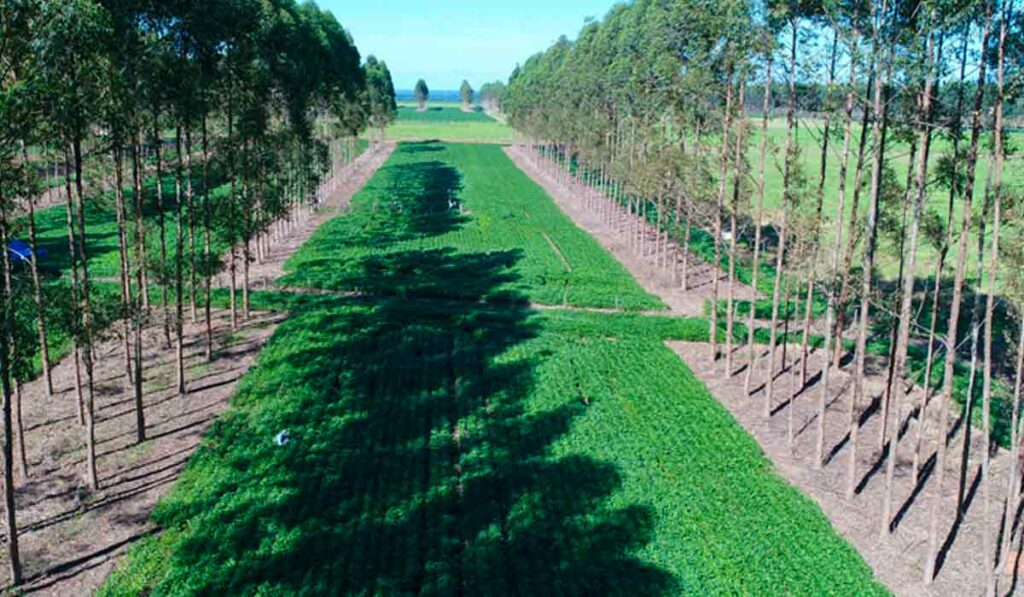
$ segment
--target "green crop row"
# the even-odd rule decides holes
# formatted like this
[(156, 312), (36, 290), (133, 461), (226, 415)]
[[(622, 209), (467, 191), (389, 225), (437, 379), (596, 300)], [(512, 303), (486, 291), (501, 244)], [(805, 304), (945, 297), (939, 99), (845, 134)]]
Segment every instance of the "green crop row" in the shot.
[[(353, 199), (350, 213), (327, 222), (287, 264), (284, 285), (416, 296), (457, 297), (476, 296), (482, 285), (487, 285), (486, 300), (527, 300), (540, 303), (636, 309), (662, 308), (660, 301), (646, 293), (610, 255), (559, 211), (543, 190), (518, 169), (497, 146), (429, 143), (403, 143), (386, 164)], [(439, 276), (441, 268), (455, 268), (453, 275)], [(474, 277), (457, 273), (476, 271)]]
[[(213, 428), (172, 494), (159, 505), (155, 520), (166, 532), (131, 550), (127, 565), (115, 572), (102, 595), (393, 593), (542, 594), (557, 586), (564, 593), (793, 594), (879, 594), (883, 591), (854, 550), (835, 534), (815, 504), (776, 476), (755, 443), (660, 340), (677, 335), (697, 340), (707, 333), (703, 321), (586, 313), (540, 313), (513, 307), (462, 302), (435, 309), (394, 297), (366, 303), (320, 297), (309, 301), (279, 328), (244, 382), (229, 411)], [(279, 446), (274, 437), (285, 429), (289, 440)]]
[(495, 120), (478, 108), (466, 112), (459, 106), (428, 104), (422, 112), (413, 105), (398, 105), (397, 121), (458, 123), (467, 122), (493, 122)]

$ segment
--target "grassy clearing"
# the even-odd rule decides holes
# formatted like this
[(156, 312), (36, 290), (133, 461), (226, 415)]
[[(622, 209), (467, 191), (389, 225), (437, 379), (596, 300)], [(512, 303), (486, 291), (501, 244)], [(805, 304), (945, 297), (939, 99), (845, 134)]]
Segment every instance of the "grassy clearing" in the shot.
[(464, 112), (459, 104), (451, 104), (430, 102), (425, 112), (417, 112), (415, 104), (399, 103), (398, 120), (386, 130), (387, 138), (394, 140), (434, 140), (491, 143), (511, 143), (514, 138), (514, 130), (483, 112)]
[[(644, 309), (662, 308), (660, 301), (643, 291), (620, 264), (562, 214), (546, 194), (508, 159), (497, 145), (403, 143), (389, 161), (353, 199), (351, 213), (327, 222), (285, 266), (288, 273), (281, 281), (287, 285), (336, 290), (355, 290), (377, 294), (442, 297), (474, 297), (484, 283), (488, 300), (529, 300), (547, 304)], [(452, 257), (468, 255), (491, 272), (488, 279), (465, 278), (455, 285), (432, 285), (437, 278), (423, 275), (448, 265)]]
[(428, 122), (439, 123), (486, 122), (494, 122), (496, 121), (477, 107), (465, 112), (460, 105), (440, 104), (429, 103), (424, 111), (419, 111), (415, 104), (399, 104), (397, 118), (399, 122)]

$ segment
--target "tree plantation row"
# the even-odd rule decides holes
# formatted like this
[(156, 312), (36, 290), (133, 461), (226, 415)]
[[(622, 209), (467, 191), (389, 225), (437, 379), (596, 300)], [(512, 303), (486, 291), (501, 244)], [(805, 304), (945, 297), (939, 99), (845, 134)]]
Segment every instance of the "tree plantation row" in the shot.
[[(947, 483), (947, 431), (963, 418), (980, 426), (984, 446), (970, 455), (965, 441), (959, 487), (979, 466), (986, 510), (984, 542), (988, 591), (995, 593), (998, 570), (1009, 557), (1022, 481), (1016, 467), (1007, 486), (994, 486), (989, 469), (995, 427), (1005, 426), (1014, 463), (1020, 451), (1020, 390), (1024, 352), (1021, 204), (1024, 169), (1010, 122), (1021, 117), (1020, 85), (1024, 82), (1024, 20), (1018, 1), (718, 2), (641, 0), (616, 6), (604, 19), (587, 24), (574, 42), (563, 38), (513, 72), (500, 103), (514, 126), (567, 177), (579, 178), (658, 230), (658, 246), (671, 235), (689, 247), (692, 228), (710, 231), (706, 260), (722, 266), (725, 282), (712, 276), (709, 351), (733, 377), (739, 281), (768, 296), (769, 362), (754, 347), (759, 305), (748, 305), (744, 392), (755, 401), (749, 377), (762, 366), (770, 369), (763, 399), (766, 420), (775, 407), (776, 351), (784, 343), (779, 324), (790, 317), (790, 298), (797, 300), (803, 384), (808, 385), (807, 354), (817, 342), (826, 362), (816, 389), (818, 438), (813, 461), (819, 469), (826, 459), (824, 433), (832, 370), (852, 371), (847, 494), (852, 499), (859, 477), (856, 466), (861, 418), (875, 399), (865, 389), (869, 357), (885, 342), (885, 388), (880, 399), (881, 433), (874, 447), (885, 459), (886, 490), (880, 504), (879, 533), (884, 541), (893, 531), (892, 483), (900, 444), (913, 445), (915, 484), (931, 453), (937, 461), (927, 490), (942, 497)], [(955, 502), (933, 500), (924, 582), (934, 579), (942, 540), (941, 513), (965, 508), (963, 490)], [(992, 408), (999, 387), (1010, 388), (1006, 410)], [(780, 106), (786, 117), (783, 135), (770, 119)], [(988, 512), (989, 497), (1003, 495), (1002, 512)], [(914, 431), (902, 433), (904, 411), (912, 413)], [(924, 385), (921, 402), (909, 403), (913, 387)], [(937, 408), (937, 429), (924, 425)]]
[(22, 580), (15, 498), (15, 430), (20, 444), (19, 483), (29, 478), (21, 419), (21, 387), (41, 372), (50, 395), (55, 393), (51, 367), (67, 353), (74, 359), (74, 385), (86, 447), (85, 476), (89, 491), (97, 490), (95, 427), (95, 344), (112, 335), (121, 343), (124, 385), (134, 396), (137, 443), (145, 441), (143, 329), (151, 324), (163, 325), (163, 343), (176, 354), (175, 388), (180, 395), (187, 394), (183, 321), (205, 321), (205, 358), (215, 359), (210, 297), (220, 271), (226, 270), (232, 328), (250, 315), (250, 263), (261, 261), (275, 243), (339, 186), (343, 168), (366, 147), (355, 140), (363, 130), (382, 131), (398, 114), (387, 64), (370, 56), (363, 62), (349, 35), (332, 15), (309, 3), (232, 0), (165, 2), (85, 0), (9, 0), (0, 5), (0, 242), (4, 278), (0, 287), (0, 379), (3, 391), (3, 459), (7, 557), (14, 585)]

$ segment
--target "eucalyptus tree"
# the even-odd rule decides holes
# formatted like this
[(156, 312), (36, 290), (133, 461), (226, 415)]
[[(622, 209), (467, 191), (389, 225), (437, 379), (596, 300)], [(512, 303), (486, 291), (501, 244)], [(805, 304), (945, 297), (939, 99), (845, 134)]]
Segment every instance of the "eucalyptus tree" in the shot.
[(369, 122), (371, 130), (377, 130), (382, 141), (385, 136), (385, 128), (397, 119), (397, 107), (394, 88), (391, 74), (385, 62), (371, 55), (367, 57), (364, 68), (366, 80), (366, 89), (369, 105)]
[(772, 294), (772, 314), (769, 335), (769, 372), (765, 390), (763, 414), (767, 419), (773, 410), (775, 381), (778, 369), (776, 354), (778, 338), (778, 324), (781, 295), (785, 275), (787, 242), (787, 221), (790, 205), (793, 201), (793, 179), (798, 168), (797, 161), (798, 150), (795, 140), (796, 118), (796, 88), (800, 18), (806, 7), (803, 3), (782, 0), (768, 5), (772, 21), (785, 24), (789, 30), (788, 53), (788, 89), (786, 115), (787, 130), (784, 154), (780, 212), (777, 224), (779, 231), (779, 239), (775, 257), (775, 275)]
[(501, 80), (485, 83), (481, 86), (478, 93), (480, 102), (487, 110), (497, 112), (503, 112), (502, 106), (507, 89), (506, 83)]
[(464, 109), (469, 109), (473, 102), (474, 91), (468, 80), (463, 80), (461, 84), (459, 92), (461, 101)]
[(68, 172), (74, 172), (73, 183), (68, 183), (69, 242), (72, 242), (72, 276), (76, 279), (74, 292), (81, 327), (76, 337), (86, 376), (86, 394), (84, 398), (87, 448), (87, 483), (94, 489), (98, 487), (96, 468), (93, 341), (94, 337), (85, 218), (85, 198), (83, 182), (83, 145), (103, 105), (108, 59), (104, 42), (112, 34), (110, 17), (104, 8), (88, 0), (69, 0), (65, 2), (45, 3), (35, 34), (39, 75), (47, 90), (45, 107), (59, 141), (65, 148), (65, 160)]
[[(888, 442), (886, 479), (882, 506), (881, 533), (884, 537), (893, 530), (890, 522), (893, 478), (900, 439), (901, 408), (905, 393), (903, 390), (912, 316), (912, 302), (916, 279), (916, 267), (921, 225), (927, 196), (927, 177), (932, 137), (933, 101), (935, 83), (937, 79), (939, 57), (942, 51), (944, 30), (939, 29), (911, 43), (911, 53), (918, 68), (912, 74), (919, 90), (916, 97), (917, 110), (914, 126), (917, 137), (917, 163), (911, 163), (910, 170), (916, 170), (912, 186), (908, 184), (907, 193), (914, 195), (907, 238), (909, 247), (904, 251), (906, 265), (903, 269), (902, 291), (897, 336), (893, 358), (890, 363), (891, 373), (886, 393), (893, 396), (886, 402), (894, 402), (891, 408), (896, 414), (896, 428)], [(937, 6), (933, 5), (925, 8), (917, 18), (906, 24), (905, 28), (915, 30), (932, 30), (937, 21)], [(882, 424), (883, 439), (888, 435), (888, 423), (883, 415)]]
[(15, 307), (11, 277), (11, 258), (7, 249), (17, 189), (25, 189), (27, 165), (17, 148), (25, 139), (39, 114), (33, 112), (33, 106), (37, 105), (39, 86), (38, 71), (31, 68), (34, 58), (30, 32), (37, 26), (42, 5), (35, 0), (15, 0), (0, 6), (0, 33), (4, 42), (0, 46), (0, 123), (4, 123), (0, 130), (0, 267), (0, 320), (3, 328), (0, 332), (0, 408), (3, 428), (0, 440), (0, 456), (3, 462), (3, 487), (6, 554), (13, 584), (20, 584), (22, 577), (19, 534), (16, 509), (14, 469), (12, 401), (16, 398), (13, 387)]
[(429, 100), (430, 90), (425, 80), (421, 78), (416, 83), (414, 89), (414, 96), (417, 102), (419, 111), (425, 110), (427, 101)]
[(966, 274), (966, 262), (973, 215), (972, 205), (982, 123), (982, 115), (987, 65), (987, 52), (991, 37), (992, 5), (994, 0), (986, 0), (980, 45), (982, 57), (979, 62), (977, 82), (972, 113), (971, 136), (966, 158), (965, 180), (962, 198), (962, 218), (957, 250), (957, 263), (954, 277), (952, 301), (950, 308), (940, 400), (939, 426), (936, 432), (936, 466), (933, 502), (930, 517), (929, 540), (925, 564), (924, 582), (929, 583), (934, 579), (939, 547), (939, 518), (944, 487), (947, 448), (945, 438), (950, 403), (952, 399), (954, 366), (957, 352), (957, 336), (963, 291)]

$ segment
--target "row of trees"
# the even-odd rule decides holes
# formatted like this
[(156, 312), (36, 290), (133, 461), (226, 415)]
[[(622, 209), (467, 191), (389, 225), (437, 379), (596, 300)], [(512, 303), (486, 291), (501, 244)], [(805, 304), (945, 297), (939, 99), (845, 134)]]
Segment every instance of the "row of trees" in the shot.
[[(206, 359), (214, 358), (211, 306), (213, 278), (227, 263), (232, 327), (249, 316), (249, 264), (264, 257), (272, 242), (287, 232), (320, 196), (321, 181), (354, 155), (355, 138), (368, 124), (380, 130), (396, 116), (393, 84), (386, 65), (370, 57), (364, 68), (350, 36), (330, 13), (290, 0), (223, 0), (150, 2), (143, 0), (4, 0), (0, 10), (0, 248), (25, 235), (33, 251), (27, 271), (18, 270), (5, 249), (0, 304), (0, 380), (3, 392), (3, 475), (8, 557), (14, 584), (22, 579), (16, 516), (13, 435), (19, 432), (22, 476), (28, 474), (20, 425), (20, 386), (32, 376), (31, 359), (40, 357), (47, 390), (54, 393), (50, 370), (56, 355), (48, 338), (46, 288), (55, 285), (71, 298), (65, 306), (76, 374), (75, 385), (87, 445), (86, 483), (97, 490), (94, 376), (97, 341), (111, 330), (122, 345), (125, 387), (134, 396), (137, 441), (145, 441), (143, 327), (161, 321), (167, 346), (175, 349), (177, 393), (188, 392), (183, 352), (186, 315), (205, 324)], [(90, 213), (110, 200), (116, 215), (119, 259), (118, 294), (114, 329), (104, 330), (95, 310), (98, 287), (115, 281), (98, 280), (90, 273)], [(69, 267), (63, 272), (45, 272), (36, 258), (36, 203), (53, 163), (64, 173)], [(89, 160), (110, 174), (113, 197), (87, 196), (83, 174)], [(25, 324), (33, 328), (30, 340), (17, 335)]]
[[(771, 298), (764, 417), (776, 410), (775, 381), (787, 366), (781, 324), (794, 314), (802, 320), (799, 378), (809, 387), (808, 355), (816, 332), (825, 356), (817, 391), (815, 466), (824, 465), (827, 406), (838, 390), (830, 384), (830, 372), (848, 366), (854, 380), (849, 415), (847, 494), (852, 499), (858, 484), (861, 417), (871, 404), (864, 385), (871, 344), (888, 343), (886, 387), (879, 407), (880, 431), (874, 447), (887, 460), (879, 534), (893, 533), (892, 489), (897, 449), (913, 447), (915, 484), (931, 451), (936, 461), (925, 581), (935, 578), (946, 492), (947, 445), (954, 405), (965, 402), (968, 421), (979, 396), (983, 446), (978, 452), (985, 504), (996, 489), (990, 471), (992, 421), (1005, 418), (1014, 463), (1020, 451), (1019, 411), (1024, 332), (1019, 186), (1008, 185), (1006, 115), (1024, 82), (1024, 21), (1015, 0), (730, 1), (711, 3), (669, 0), (640, 0), (615, 6), (603, 20), (587, 24), (574, 42), (564, 37), (514, 71), (500, 99), (510, 122), (565, 172), (597, 188), (612, 201), (597, 205), (611, 222), (621, 212), (654, 225), (657, 238), (636, 243), (689, 285), (691, 250), (727, 272), (724, 290), (718, 274), (711, 276), (710, 349), (733, 377), (737, 282), (746, 282)], [(999, 564), (1008, 557), (1012, 515), (1020, 502), (1018, 470), (1014, 467), (1004, 503), (1009, 514), (998, 521), (985, 509), (984, 535), (988, 585), (994, 592)], [(749, 396), (753, 372), (764, 366), (754, 347), (759, 308), (752, 304), (747, 322), (745, 387)], [(1009, 353), (994, 330), (1011, 314), (1021, 326), (1015, 368), (1000, 366)], [(995, 387), (1001, 376), (1013, 387), (1006, 412), (993, 412)], [(966, 426), (957, 511), (962, 514), (970, 444), (970, 424)], [(924, 362), (911, 367), (911, 338), (928, 348)], [(966, 389), (954, 375), (960, 356), (971, 360)], [(882, 276), (878, 267), (882, 256), (897, 264), (895, 276)], [(776, 144), (772, 115), (784, 113), (784, 133)], [(936, 258), (925, 269), (919, 257), (929, 243)], [(843, 363), (844, 339), (854, 343), (852, 364)], [(906, 411), (911, 411), (913, 432), (900, 433)], [(970, 294), (973, 305), (969, 329), (962, 315)], [(681, 252), (670, 255), (669, 235), (680, 240)], [(924, 382), (919, 403), (910, 404), (915, 385)]]

